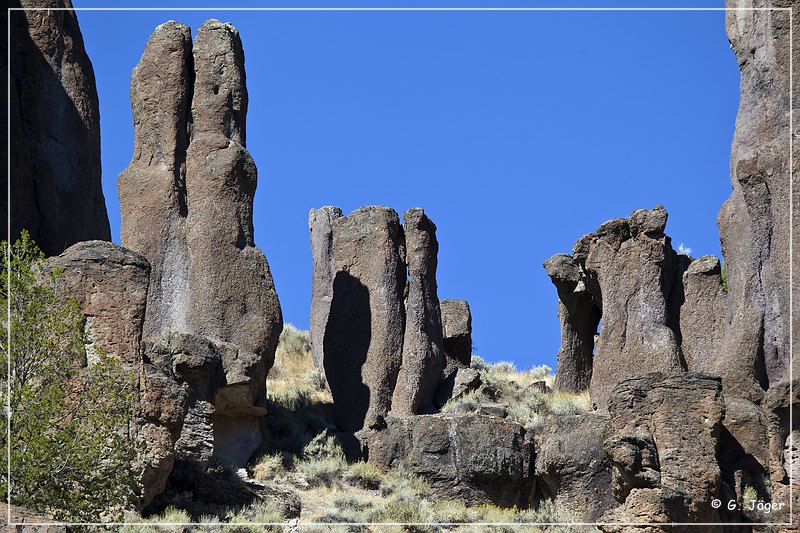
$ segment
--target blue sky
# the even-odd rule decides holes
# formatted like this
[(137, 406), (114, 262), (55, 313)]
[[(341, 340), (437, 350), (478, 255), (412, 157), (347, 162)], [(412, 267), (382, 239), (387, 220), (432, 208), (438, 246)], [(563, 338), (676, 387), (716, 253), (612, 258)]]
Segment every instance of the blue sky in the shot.
[[(440, 248), (438, 278), (440, 298), (465, 298), (472, 306), (475, 352), (489, 360), (512, 360), (521, 367), (545, 363), (555, 368), (559, 339), (556, 292), (540, 264), (554, 253), (570, 251), (574, 241), (606, 220), (661, 203), (670, 211), (667, 231), (675, 244), (684, 243), (697, 255), (720, 253), (715, 216), (729, 192), (729, 153), (738, 101), (738, 70), (724, 32), (724, 11), (418, 12), (239, 12), (237, 11), (79, 12), (79, 20), (97, 78), (101, 117), (103, 185), (115, 242), (119, 242), (119, 208), (115, 181), (132, 156), (133, 134), (129, 97), (129, 77), (153, 28), (170, 18), (188, 24), (194, 31), (209, 17), (231, 22), (239, 29), (245, 49), (249, 103), (247, 146), (260, 170), (255, 206), (256, 244), (267, 253), (286, 321), (307, 329), (310, 304), (311, 261), (307, 225), (308, 209), (332, 203), (347, 213), (363, 205), (383, 204), (402, 212), (411, 207), (422, 207), (437, 225)], [(613, 6), (723, 6), (722, 2), (617, 2)], [(329, 6), (432, 6), (400, 1), (395, 3), (359, 2), (315, 4)], [(596, 6), (600, 3), (510, 2), (503, 6)], [(498, 6), (498, 3), (468, 1), (436, 3), (443, 7)], [(74, 0), (75, 7), (107, 7), (111, 2)], [(172, 6), (212, 7), (224, 2), (174, 2)], [(238, 7), (302, 4), (237, 2)], [(142, 1), (136, 7), (159, 6), (158, 2)]]

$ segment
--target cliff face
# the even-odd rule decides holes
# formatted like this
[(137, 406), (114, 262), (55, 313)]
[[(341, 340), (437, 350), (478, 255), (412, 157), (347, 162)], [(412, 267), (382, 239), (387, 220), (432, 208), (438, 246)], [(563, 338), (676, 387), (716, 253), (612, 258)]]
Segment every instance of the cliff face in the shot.
[[(727, 269), (729, 293), (727, 312), (727, 344), (724, 349), (735, 361), (758, 353), (760, 382), (765, 387), (787, 376), (789, 359), (789, 311), (790, 260), (797, 266), (797, 258), (790, 258), (790, 235), (797, 252), (800, 225), (797, 213), (798, 186), (792, 187), (792, 180), (796, 183), (800, 156), (796, 140), (790, 154), (790, 98), (798, 103), (800, 76), (800, 62), (796, 58), (800, 43), (800, 14), (793, 0), (763, 0), (745, 1), (729, 0), (727, 8), (781, 8), (785, 10), (727, 11), (726, 29), (741, 72), (741, 97), (731, 155), (731, 182), (733, 190), (718, 215), (721, 243)], [(790, 7), (794, 7), (794, 19), (791, 24), (795, 56), (793, 78), (794, 86), (790, 88)], [(790, 213), (790, 199), (794, 193), (794, 213)]]
[[(15, 241), (22, 229), (27, 229), (46, 255), (57, 255), (74, 243), (93, 239), (110, 240), (110, 230), (101, 184), (99, 107), (93, 69), (85, 50), (75, 11), (28, 10), (11, 12), (11, 114), (10, 118), (11, 130), (11, 239)], [(37, 7), (70, 8), (70, 0), (10, 1), (9, 7)], [(7, 190), (3, 186), (0, 213), (5, 236), (8, 217)], [(4, 64), (8, 58), (4, 52), (1, 60)]]

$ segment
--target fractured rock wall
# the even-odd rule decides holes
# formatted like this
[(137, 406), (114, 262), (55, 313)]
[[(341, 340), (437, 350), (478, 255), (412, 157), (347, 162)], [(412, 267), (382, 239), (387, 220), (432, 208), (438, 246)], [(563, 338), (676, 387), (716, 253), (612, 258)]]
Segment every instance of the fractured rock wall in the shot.
[[(111, 237), (101, 182), (99, 106), (93, 69), (86, 53), (75, 11), (26, 10), (10, 12), (10, 103), (11, 149), (10, 160), (11, 194), (10, 233), (12, 241), (17, 239), (21, 230), (27, 229), (33, 239), (47, 256), (57, 255), (76, 242), (98, 239), (108, 241)], [(70, 0), (12, 0), (7, 7), (37, 7), (72, 8)], [(4, 237), (8, 220), (6, 188), (1, 187), (0, 212)], [(3, 72), (8, 71), (7, 56), (2, 53)]]
[[(247, 107), (243, 50), (238, 32), (231, 25), (211, 20), (200, 26), (193, 46), (189, 28), (172, 20), (155, 29), (131, 78), (131, 97), (136, 133), (133, 159), (118, 180), (122, 214), (122, 243), (142, 253), (152, 264), (144, 337), (171, 353), (172, 334), (200, 336), (212, 343), (223, 367), (223, 380), (195, 400), (207, 403), (193, 411), (198, 431), (207, 433), (210, 419), (216, 435), (213, 452), (241, 465), (261, 443), (259, 417), (266, 413), (265, 377), (272, 364), (282, 324), (281, 310), (265, 255), (254, 245), (252, 215), (257, 173), (255, 165), (245, 147), (245, 119)], [(165, 97), (150, 98), (155, 93)]]
[[(794, 169), (789, 169), (789, 109), (790, 89), (796, 101), (800, 95), (797, 85), (790, 88), (789, 11), (752, 10), (726, 11), (726, 30), (740, 68), (740, 103), (731, 153), (731, 182), (733, 190), (718, 215), (722, 251), (725, 258), (729, 291), (725, 353), (730, 365), (750, 366), (754, 353), (763, 369), (762, 386), (777, 381), (786, 376), (789, 359), (789, 260), (799, 266), (798, 257), (789, 257), (790, 227), (794, 227), (795, 247), (800, 241), (800, 220), (796, 212), (791, 220), (789, 209), (791, 172), (797, 177), (800, 166), (798, 143), (794, 144)], [(745, 1), (728, 0), (727, 7), (780, 8), (793, 7), (794, 53), (800, 48), (800, 13), (792, 0), (763, 0)], [(794, 61), (794, 83), (800, 81), (800, 62)], [(800, 197), (800, 187), (794, 187), (795, 205)], [(795, 321), (800, 313), (794, 312)]]

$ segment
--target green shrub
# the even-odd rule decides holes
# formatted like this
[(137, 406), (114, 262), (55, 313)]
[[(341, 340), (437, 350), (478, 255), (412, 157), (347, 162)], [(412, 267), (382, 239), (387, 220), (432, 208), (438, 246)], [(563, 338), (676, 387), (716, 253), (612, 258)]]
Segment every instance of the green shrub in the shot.
[(295, 471), (301, 474), (310, 487), (315, 487), (321, 486), (332, 487), (340, 483), (347, 468), (347, 465), (343, 458), (333, 457), (325, 457), (321, 458), (313, 458), (303, 460), (296, 464)]
[[(134, 376), (122, 369), (118, 361), (106, 355), (100, 346), (91, 346), (84, 333), (83, 316), (77, 301), (61, 294), (59, 283), (64, 274), (47, 269), (42, 254), (25, 231), (21, 237), (11, 248), (3, 241), (3, 271), (0, 277), (0, 305), (3, 315), (0, 321), (0, 373), (4, 385), (10, 381), (11, 397), (7, 398), (5, 386), (1, 387), (0, 401), (11, 406), (10, 441), (6, 440), (6, 431), (0, 432), (1, 457), (10, 456), (11, 472), (3, 472), (2, 487), (5, 500), (11, 478), (11, 502), (60, 520), (89, 521), (120, 519), (133, 491), (134, 478), (129, 466), (137, 455), (132, 432)], [(10, 308), (11, 344), (7, 345)], [(8, 423), (3, 412), (3, 427)]]

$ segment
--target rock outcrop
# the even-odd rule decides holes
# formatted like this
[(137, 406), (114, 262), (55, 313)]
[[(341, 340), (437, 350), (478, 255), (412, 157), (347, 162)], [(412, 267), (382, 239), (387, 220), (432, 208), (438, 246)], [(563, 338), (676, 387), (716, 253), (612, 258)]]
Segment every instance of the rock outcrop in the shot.
[(402, 360), (403, 338), (405, 323), (404, 294), (406, 280), (403, 231), (396, 211), (385, 207), (373, 206), (359, 209), (347, 216), (338, 218), (333, 223), (333, 294), (323, 340), (325, 374), (334, 400), (334, 416), (340, 427), (347, 431), (357, 431), (389, 412), (393, 393)]
[(434, 396), (445, 365), (445, 353), (443, 347), (443, 333), (436, 279), (438, 244), (435, 233), (436, 227), (421, 209), (410, 209), (403, 214), (403, 224), (409, 277), (406, 304), (405, 330), (403, 339), (402, 362), (392, 400), (391, 412), (395, 416), (435, 413)]
[(430, 483), (434, 500), (459, 498), (469, 505), (488, 503), (509, 507), (516, 506), (525, 508), (531, 504), (531, 491), (533, 483), (534, 455), (533, 443), (521, 425), (502, 419), (479, 415), (451, 415), (438, 414), (399, 418), (386, 418), (386, 427), (369, 432), (367, 439), (369, 463), (384, 471), (400, 467), (425, 479)]
[(472, 347), (472, 317), (468, 301), (453, 299), (440, 300), (440, 309), (443, 332), (443, 344), (445, 355), (445, 376), (457, 368), (469, 368), (471, 363)]
[(653, 373), (631, 376), (619, 382), (608, 399), (612, 435), (604, 445), (611, 461), (613, 477), (612, 484), (613, 492), (621, 505), (605, 514), (602, 521), (635, 523), (644, 522), (719, 523), (719, 512), (708, 503), (720, 495), (721, 475), (716, 459), (724, 414), (724, 404), (720, 379), (711, 375), (696, 373), (670, 374)]
[(586, 276), (581, 265), (575, 262), (571, 256), (564, 254), (556, 254), (544, 263), (544, 267), (557, 289), (559, 298), (558, 313), (561, 326), (561, 346), (559, 351), (555, 387), (558, 391), (575, 392), (586, 390), (591, 382), (594, 354), (594, 339), (601, 317), (601, 311), (588, 289)]
[(536, 497), (539, 501), (553, 500), (557, 508), (566, 511), (568, 515), (582, 522), (597, 522), (604, 513), (618, 505), (611, 490), (611, 469), (609, 460), (603, 449), (604, 442), (611, 437), (609, 417), (592, 413), (555, 417), (543, 433), (536, 455)]
[(342, 216), (342, 211), (338, 207), (330, 206), (325, 206), (319, 209), (312, 209), (309, 214), (309, 227), (313, 266), (312, 271), (312, 295), (310, 319), (310, 338), (313, 362), (323, 381), (327, 385), (324, 367), (324, 334), (333, 297), (334, 266), (333, 261), (333, 222)]
[(653, 371), (679, 372), (683, 370), (679, 345), (675, 333), (670, 327), (667, 304), (675, 275), (677, 256), (671, 247), (670, 240), (664, 233), (668, 215), (662, 206), (657, 206), (652, 210), (636, 210), (626, 219), (614, 219), (603, 224), (593, 233), (580, 237), (573, 250), (574, 261), (585, 269), (594, 286), (589, 289), (602, 308), (602, 319), (594, 360), (590, 389), (593, 402), (603, 411), (606, 407), (609, 394), (618, 381), (627, 375)]
[[(183, 365), (174, 347), (175, 334), (205, 338), (189, 344), (187, 372), (204, 375), (215, 352), (223, 371), (218, 380), (204, 383), (181, 380), (194, 392), (187, 430), (203, 432), (201, 442), (213, 442), (213, 454), (223, 456), (237, 464), (243, 464), (261, 443), (260, 417), (266, 413), (265, 378), (274, 361), (274, 353), (282, 326), (281, 310), (265, 255), (254, 245), (252, 213), (256, 182), (256, 167), (245, 147), (245, 119), (247, 108), (243, 50), (237, 30), (231, 26), (211, 19), (200, 27), (192, 46), (189, 27), (170, 21), (155, 29), (131, 78), (131, 101), (136, 128), (134, 156), (128, 168), (119, 177), (123, 244), (143, 254), (153, 264), (144, 335), (157, 352), (173, 354), (163, 368)], [(196, 457), (205, 457), (206, 449)]]
[[(11, 137), (10, 172), (11, 239), (15, 241), (25, 228), (47, 256), (57, 255), (73, 244), (93, 239), (110, 240), (110, 228), (101, 185), (100, 130), (98, 100), (93, 69), (85, 50), (76, 15), (73, 11), (28, 10), (10, 12), (10, 66), (6, 64), (6, 53), (2, 58), (4, 72), (10, 68), (10, 133)], [(70, 0), (12, 0), (7, 7), (72, 8)], [(4, 237), (8, 220), (6, 188), (2, 187), (0, 214)]]
[[(800, 80), (800, 61), (793, 62), (794, 73), (790, 74), (790, 55), (800, 49), (800, 12), (768, 9), (794, 7), (792, 0), (760, 0), (747, 5), (761, 10), (726, 10), (726, 30), (741, 71), (740, 103), (731, 153), (731, 183), (734, 189), (720, 211), (718, 221), (722, 249), (726, 264), (729, 293), (724, 353), (728, 366), (751, 369), (755, 357), (762, 374), (757, 376), (763, 388), (786, 377), (789, 359), (789, 334), (789, 261), (800, 267), (799, 259), (788, 254), (792, 226), (795, 247), (800, 243), (800, 225), (797, 211), (790, 213), (790, 193), (795, 193), (795, 206), (800, 198), (800, 188), (789, 186), (792, 174), (796, 177), (800, 171), (800, 152), (795, 142), (793, 159), (788, 152), (790, 132), (790, 91), (798, 102), (800, 89), (789, 86), (790, 76)], [(795, 340), (799, 338), (800, 322), (796, 322), (793, 329)], [(728, 7), (743, 7), (737, 2), (729, 0)], [(795, 321), (800, 316), (795, 307)], [(793, 37), (794, 50), (789, 49)], [(790, 168), (792, 158), (795, 166)]]
[(119, 361), (123, 370), (135, 376), (137, 384), (135, 434), (142, 447), (134, 469), (138, 480), (137, 507), (143, 507), (164, 488), (175, 459), (175, 444), (181, 432), (187, 409), (187, 400), (183, 389), (153, 365), (148, 363), (141, 350), (141, 333), (144, 320), (150, 269), (146, 260), (139, 254), (105, 241), (89, 241), (76, 244), (59, 256), (49, 260), (49, 265), (63, 272), (59, 289), (77, 300), (84, 315), (89, 355), (94, 350), (100, 350)]

